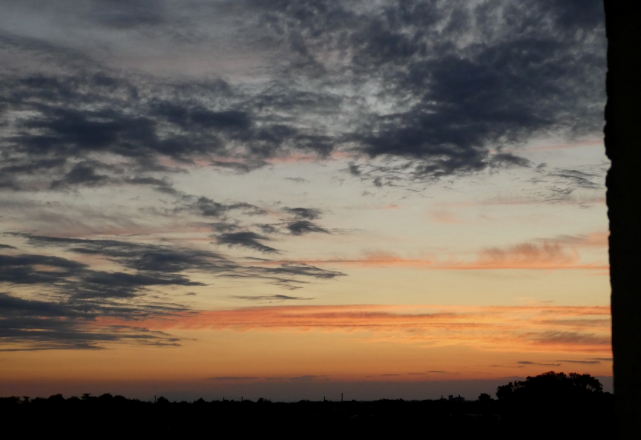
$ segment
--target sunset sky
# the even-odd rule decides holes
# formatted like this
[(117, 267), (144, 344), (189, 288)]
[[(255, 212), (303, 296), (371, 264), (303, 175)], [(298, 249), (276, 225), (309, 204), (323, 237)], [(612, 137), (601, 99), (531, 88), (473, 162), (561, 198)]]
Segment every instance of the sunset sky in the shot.
[(552, 370), (600, 376), (608, 389), (611, 364), (605, 175), (608, 166), (602, 142), (606, 46), (601, 0), (369, 0), (55, 0), (0, 1), (0, 396), (115, 393), (147, 399), (161, 394), (174, 399), (267, 398), (279, 400), (356, 398), (435, 398), (452, 393), (474, 398), (507, 381)]

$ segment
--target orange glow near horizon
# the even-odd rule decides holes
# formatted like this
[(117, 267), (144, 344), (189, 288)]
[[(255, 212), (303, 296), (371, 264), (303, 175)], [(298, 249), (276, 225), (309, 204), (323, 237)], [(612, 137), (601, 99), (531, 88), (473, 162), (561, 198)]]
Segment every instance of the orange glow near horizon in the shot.
[[(545, 306), (425, 306), (352, 305), (348, 306), (287, 306), (253, 307), (239, 309), (182, 313), (167, 318), (138, 321), (137, 325), (155, 330), (224, 331), (293, 332), (297, 333), (320, 332), (368, 333), (367, 339), (373, 341), (393, 341), (397, 343), (425, 345), (433, 347), (442, 346), (464, 345), (485, 351), (554, 352), (566, 352), (607, 354), (610, 350), (609, 327), (609, 307)], [(99, 318), (95, 325), (130, 325), (133, 323), (111, 318)]]

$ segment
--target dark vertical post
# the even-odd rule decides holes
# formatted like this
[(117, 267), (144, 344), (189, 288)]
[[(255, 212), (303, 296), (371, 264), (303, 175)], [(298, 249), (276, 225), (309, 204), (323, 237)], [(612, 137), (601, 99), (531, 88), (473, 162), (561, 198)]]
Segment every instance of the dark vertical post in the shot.
[(604, 0), (608, 49), (607, 57), (608, 67), (606, 86), (608, 99), (605, 111), (606, 124), (604, 129), (606, 153), (612, 164), (606, 179), (608, 214), (610, 225), (610, 243), (612, 330), (614, 388), (617, 404), (617, 423), (620, 439), (641, 439), (641, 175), (641, 17), (638, 2), (627, 0)]

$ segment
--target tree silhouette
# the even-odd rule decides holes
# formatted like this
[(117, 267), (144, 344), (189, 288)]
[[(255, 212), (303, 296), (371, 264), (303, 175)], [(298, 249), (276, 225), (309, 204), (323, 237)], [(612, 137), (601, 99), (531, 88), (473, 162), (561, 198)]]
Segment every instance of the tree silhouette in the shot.
[(528, 376), (525, 381), (520, 381), (510, 382), (506, 385), (498, 387), (496, 394), (500, 401), (521, 402), (540, 403), (544, 401), (565, 402), (573, 402), (593, 397), (598, 394), (603, 394), (603, 388), (601, 383), (595, 378), (587, 374), (571, 373), (568, 375), (552, 371), (533, 377)]

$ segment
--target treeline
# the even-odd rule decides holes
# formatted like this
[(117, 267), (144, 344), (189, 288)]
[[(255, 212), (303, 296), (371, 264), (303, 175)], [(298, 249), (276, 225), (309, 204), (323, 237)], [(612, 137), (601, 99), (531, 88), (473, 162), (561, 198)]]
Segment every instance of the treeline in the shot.
[(461, 401), (444, 399), (416, 401), (394, 400), (330, 402), (301, 401), (294, 403), (271, 402), (267, 399), (235, 401), (217, 401), (171, 402), (163, 397), (151, 402), (110, 395), (71, 397), (56, 395), (46, 398), (0, 397), (0, 413), (5, 421), (25, 428), (25, 433), (68, 433), (99, 432), (103, 434), (175, 435), (196, 434), (200, 435), (233, 434), (242, 436), (266, 433), (303, 436), (328, 435), (341, 437), (347, 435), (414, 434), (418, 428), (424, 435), (420, 437), (445, 436), (451, 438), (466, 438), (470, 436), (489, 435), (495, 438), (609, 438), (614, 404), (612, 394), (604, 392), (598, 380), (588, 375), (568, 374), (549, 372), (523, 381), (511, 382), (498, 388), (495, 399), (482, 393), (476, 401)]

